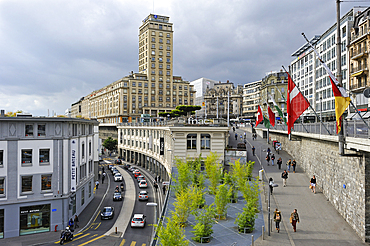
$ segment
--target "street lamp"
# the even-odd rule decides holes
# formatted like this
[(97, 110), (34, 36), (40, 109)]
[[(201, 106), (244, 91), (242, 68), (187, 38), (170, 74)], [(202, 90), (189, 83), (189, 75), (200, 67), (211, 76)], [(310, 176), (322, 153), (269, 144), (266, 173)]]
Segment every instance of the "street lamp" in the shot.
[(150, 207), (154, 207), (155, 213), (155, 215), (153, 227), (152, 232), (153, 230), (152, 234), (152, 237), (150, 245), (152, 245), (152, 243), (154, 239), (155, 235), (154, 232), (154, 228), (157, 223), (157, 203), (151, 202), (147, 203), (146, 206)]
[(268, 236), (270, 236), (270, 226), (271, 228), (270, 221), (270, 195), (272, 192), (273, 187), (278, 187), (278, 184), (275, 184), (272, 178), (270, 176), (269, 182), (268, 199)]

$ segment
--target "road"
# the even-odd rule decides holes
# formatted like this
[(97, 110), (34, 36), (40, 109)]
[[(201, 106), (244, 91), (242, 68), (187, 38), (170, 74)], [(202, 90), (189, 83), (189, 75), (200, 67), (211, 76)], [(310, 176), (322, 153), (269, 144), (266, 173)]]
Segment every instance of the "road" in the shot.
[[(130, 218), (136, 213), (142, 213), (147, 216), (146, 226), (143, 228), (131, 228), (129, 225), (124, 233), (113, 233), (110, 235), (105, 235), (106, 232), (113, 227), (120, 213), (125, 212), (125, 208), (122, 209), (123, 201), (113, 201), (112, 197), (116, 186), (121, 184), (121, 182), (115, 182), (112, 174), (110, 170), (108, 170), (108, 164), (102, 164), (101, 167), (104, 167), (108, 177), (104, 180), (109, 182), (109, 188), (106, 196), (102, 202), (100, 207), (94, 215), (90, 225), (79, 233), (74, 234), (74, 238), (72, 242), (65, 242), (65, 245), (73, 246), (75, 245), (82, 246), (87, 245), (91, 246), (110, 245), (124, 246), (128, 245), (133, 246), (145, 246), (150, 244), (151, 237), (153, 233), (153, 228), (155, 208), (146, 206), (147, 201), (140, 201), (136, 200), (133, 212), (130, 217)], [(148, 187), (144, 189), (148, 191), (149, 197), (148, 202), (154, 202), (158, 201), (158, 193), (156, 194), (153, 187), (153, 179), (143, 170), (144, 175), (148, 182)], [(115, 214), (113, 220), (100, 220), (100, 212), (102, 208), (107, 206), (111, 206), (115, 208)], [(138, 194), (140, 190), (145, 188), (139, 188), (136, 180), (130, 171), (123, 170), (126, 172), (130, 173), (131, 178), (134, 179), (134, 185), (136, 194)], [(57, 241), (44, 245), (55, 245), (59, 244), (59, 240)], [(153, 194), (157, 195), (155, 200)]]

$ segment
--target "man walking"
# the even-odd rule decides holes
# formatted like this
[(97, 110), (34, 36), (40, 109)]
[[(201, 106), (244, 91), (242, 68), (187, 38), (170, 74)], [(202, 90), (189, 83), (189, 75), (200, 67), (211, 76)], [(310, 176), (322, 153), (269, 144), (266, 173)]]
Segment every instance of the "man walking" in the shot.
[(291, 159), (289, 159), (286, 164), (287, 165), (287, 169), (289, 173), (290, 171), (290, 167), (292, 163), (291, 164)]
[(281, 169), (282, 161), (281, 156), (277, 161), (277, 165), (279, 170)]
[(281, 176), (283, 180), (283, 187), (285, 187), (287, 182), (288, 177), (288, 173), (286, 171), (285, 169)]
[(255, 156), (255, 147), (253, 145), (252, 150), (253, 156)]
[(270, 157), (268, 153), (267, 153), (266, 157), (267, 165), (269, 166)]
[(96, 189), (98, 189), (99, 185), (99, 181), (97, 180), (95, 184), (96, 184)]
[(79, 220), (77, 215), (75, 215), (74, 219), (74, 223), (75, 229), (80, 227), (79, 226), (79, 224), (78, 226)]
[(293, 173), (295, 173), (296, 163), (295, 159), (293, 159), (292, 164), (291, 164), (293, 169)]
[(299, 216), (297, 212), (297, 208), (296, 210), (295, 208), (291, 214), (290, 221), (293, 227), (294, 232), (296, 232), (296, 224), (299, 223)]
[(158, 185), (155, 181), (154, 186), (156, 193), (158, 189)]
[(274, 165), (274, 163), (275, 157), (273, 153), (271, 157), (272, 165), (273, 167)]

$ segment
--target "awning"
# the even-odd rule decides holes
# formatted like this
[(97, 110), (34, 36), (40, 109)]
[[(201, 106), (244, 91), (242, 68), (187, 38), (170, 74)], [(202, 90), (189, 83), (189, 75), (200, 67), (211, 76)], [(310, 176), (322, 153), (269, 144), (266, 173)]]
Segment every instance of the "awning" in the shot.
[[(348, 119), (346, 120), (351, 119), (356, 120), (361, 119), (357, 112), (353, 113), (351, 113), (344, 119)], [(370, 112), (360, 112), (360, 114), (362, 117), (362, 118), (366, 119), (364, 118), (369, 118), (370, 116)], [(368, 114), (367, 115), (367, 116), (364, 115)]]
[(360, 72), (355, 73), (350, 76), (353, 77), (361, 75), (364, 71), (360, 71)]

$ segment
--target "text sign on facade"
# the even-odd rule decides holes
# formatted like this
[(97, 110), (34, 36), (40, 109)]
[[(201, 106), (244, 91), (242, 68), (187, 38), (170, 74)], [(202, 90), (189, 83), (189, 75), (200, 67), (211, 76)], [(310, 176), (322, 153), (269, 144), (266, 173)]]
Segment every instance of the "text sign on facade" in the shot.
[(164, 155), (164, 139), (162, 136), (160, 139), (160, 155)]
[(76, 158), (76, 142), (75, 140), (71, 140), (71, 192), (76, 192)]

